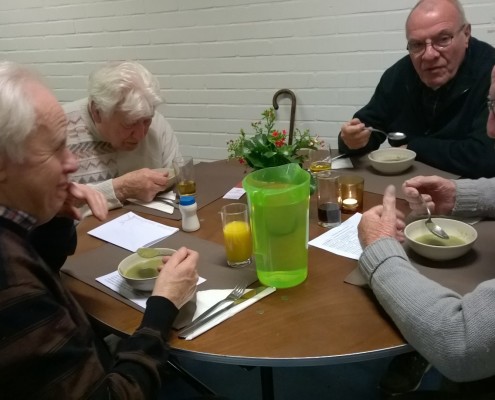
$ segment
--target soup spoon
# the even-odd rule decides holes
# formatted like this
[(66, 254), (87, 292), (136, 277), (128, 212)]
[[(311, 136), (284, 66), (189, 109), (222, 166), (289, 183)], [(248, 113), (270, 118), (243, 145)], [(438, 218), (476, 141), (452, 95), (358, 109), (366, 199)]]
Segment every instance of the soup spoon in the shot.
[(366, 127), (364, 128), (373, 132), (377, 132), (382, 134), (386, 136), (389, 139), (395, 141), (403, 140), (407, 138), (406, 134), (405, 134), (401, 132), (393, 132), (387, 133), (381, 130), (371, 127)]
[(422, 201), (425, 206), (428, 216), (429, 217), (425, 220), (425, 224), (428, 230), (436, 236), (441, 238), (444, 239), (449, 239), (449, 236), (439, 225), (432, 221), (431, 217), (431, 213), (423, 197), (420, 195)]

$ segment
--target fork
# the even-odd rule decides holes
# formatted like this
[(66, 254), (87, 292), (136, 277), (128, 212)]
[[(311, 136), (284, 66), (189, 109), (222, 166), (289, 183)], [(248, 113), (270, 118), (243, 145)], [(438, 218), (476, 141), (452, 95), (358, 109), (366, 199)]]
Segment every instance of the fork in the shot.
[(217, 309), (222, 305), (230, 302), (231, 303), (240, 298), (244, 292), (247, 286), (246, 282), (242, 282), (237, 284), (231, 292), (223, 299), (216, 303), (211, 307), (204, 312), (194, 320), (179, 331), (179, 334), (194, 327), (199, 324), (210, 315)]

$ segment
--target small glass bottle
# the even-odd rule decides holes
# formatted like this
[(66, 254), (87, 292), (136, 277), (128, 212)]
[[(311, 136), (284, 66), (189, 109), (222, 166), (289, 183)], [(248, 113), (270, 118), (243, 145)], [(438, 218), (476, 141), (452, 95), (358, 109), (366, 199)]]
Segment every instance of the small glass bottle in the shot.
[(193, 196), (181, 196), (179, 203), (179, 209), (181, 213), (182, 217), (182, 230), (186, 232), (192, 232), (198, 230), (200, 226), (199, 220), (196, 213), (197, 209), (197, 204)]

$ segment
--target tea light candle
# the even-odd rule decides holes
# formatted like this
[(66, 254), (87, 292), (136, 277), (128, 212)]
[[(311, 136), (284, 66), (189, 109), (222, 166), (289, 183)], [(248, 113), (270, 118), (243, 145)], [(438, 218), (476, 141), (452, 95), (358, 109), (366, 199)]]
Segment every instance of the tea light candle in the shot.
[(357, 207), (358, 203), (357, 199), (352, 198), (342, 199), (343, 206), (348, 209), (352, 209), (356, 207)]

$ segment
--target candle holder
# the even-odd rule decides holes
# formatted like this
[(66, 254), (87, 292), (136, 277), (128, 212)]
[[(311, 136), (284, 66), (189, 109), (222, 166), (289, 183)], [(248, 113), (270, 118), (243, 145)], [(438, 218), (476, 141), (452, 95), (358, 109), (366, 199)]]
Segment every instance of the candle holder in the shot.
[(342, 213), (351, 214), (363, 211), (363, 202), (364, 182), (364, 178), (356, 175), (346, 175), (340, 177), (340, 185), (341, 205), (341, 209)]

